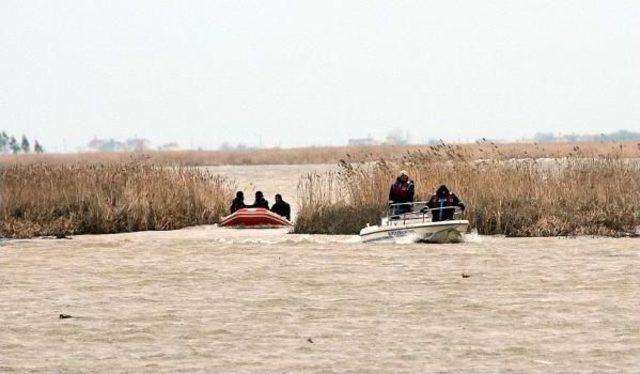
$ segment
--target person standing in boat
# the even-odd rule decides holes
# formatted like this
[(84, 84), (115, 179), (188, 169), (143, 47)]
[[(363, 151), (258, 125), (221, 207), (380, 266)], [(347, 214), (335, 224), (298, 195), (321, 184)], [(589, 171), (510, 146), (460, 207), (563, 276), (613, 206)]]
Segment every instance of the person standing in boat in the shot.
[(432, 222), (451, 220), (454, 220), (454, 215), (455, 207), (459, 207), (463, 212), (465, 209), (465, 205), (455, 194), (450, 192), (446, 185), (441, 185), (436, 192), (430, 199), (426, 206), (432, 209)]
[(269, 210), (269, 205), (268, 201), (264, 198), (262, 191), (257, 191), (255, 194), (255, 200), (253, 204), (248, 207), (253, 208), (263, 208)]
[(282, 199), (282, 198), (281, 194), (276, 194), (275, 197), (275, 204), (272, 206), (271, 211), (285, 218), (290, 221), (291, 220), (290, 215), (290, 205)]
[[(389, 199), (390, 204), (411, 203), (414, 201), (415, 187), (413, 181), (409, 179), (408, 173), (404, 170), (402, 170), (394, 183), (390, 186)], [(411, 211), (412, 209), (410, 204), (400, 205), (394, 207), (393, 212), (395, 214), (399, 214)]]
[(230, 209), (230, 213), (234, 213), (236, 211), (240, 209), (246, 208), (246, 206), (244, 202), (244, 195), (242, 191), (237, 191), (236, 196), (233, 200)]

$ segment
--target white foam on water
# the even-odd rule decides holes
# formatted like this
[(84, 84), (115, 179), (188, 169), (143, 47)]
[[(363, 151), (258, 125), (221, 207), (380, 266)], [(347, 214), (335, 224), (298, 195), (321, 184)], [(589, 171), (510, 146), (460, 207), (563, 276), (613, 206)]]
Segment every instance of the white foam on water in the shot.
[(413, 233), (415, 234), (409, 234), (405, 236), (397, 237), (394, 238), (394, 243), (399, 244), (411, 244), (416, 243), (420, 239), (418, 234)]
[(295, 234), (290, 235), (286, 235), (281, 242), (284, 243), (299, 244), (303, 244), (307, 243), (312, 244), (327, 244), (331, 243), (348, 244), (356, 244), (361, 243), (360, 237), (356, 235), (329, 235)]
[(466, 234), (462, 234), (463, 242), (472, 243), (478, 243), (483, 242), (483, 240), (482, 236), (477, 233), (478, 232), (474, 230), (473, 232)]
[(229, 235), (219, 236), (211, 236), (209, 240), (214, 243), (225, 244), (250, 244), (273, 245), (327, 244), (332, 244), (336, 243), (343, 244), (357, 244), (361, 243), (360, 237), (356, 235), (327, 235), (305, 234), (290, 234), (282, 230), (275, 231), (271, 230), (240, 230), (236, 231), (225, 231)]

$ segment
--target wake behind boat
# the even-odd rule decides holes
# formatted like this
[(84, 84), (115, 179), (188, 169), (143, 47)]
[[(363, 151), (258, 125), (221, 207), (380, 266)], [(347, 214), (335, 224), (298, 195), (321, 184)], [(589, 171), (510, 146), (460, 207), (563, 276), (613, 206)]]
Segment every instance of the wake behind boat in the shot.
[(225, 217), (220, 221), (219, 226), (223, 227), (244, 228), (279, 228), (292, 226), (292, 224), (285, 218), (264, 208), (242, 208)]
[[(443, 243), (453, 243), (462, 241), (462, 234), (467, 231), (469, 224), (468, 220), (460, 219), (461, 208), (457, 207), (427, 208), (427, 202), (418, 202), (414, 203), (390, 204), (386, 217), (382, 218), (380, 225), (367, 226), (359, 232), (363, 242), (385, 241), (394, 242), (400, 238), (414, 242)], [(433, 221), (431, 215), (432, 211), (439, 211), (443, 209), (449, 209), (454, 210), (454, 216), (452, 220)], [(398, 210), (402, 212), (397, 214)]]

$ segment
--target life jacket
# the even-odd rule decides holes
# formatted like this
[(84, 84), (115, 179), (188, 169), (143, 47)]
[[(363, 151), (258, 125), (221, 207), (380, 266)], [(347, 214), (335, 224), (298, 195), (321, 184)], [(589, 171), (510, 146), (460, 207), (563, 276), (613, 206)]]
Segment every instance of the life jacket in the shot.
[(400, 181), (396, 181), (393, 185), (392, 187), (392, 191), (393, 195), (396, 199), (400, 199), (404, 200), (408, 198), (409, 194), (409, 190), (413, 182), (409, 181), (405, 182), (404, 183)]
[[(447, 203), (443, 206), (449, 206), (453, 205), (454, 202), (452, 193), (451, 193), (446, 197), (444, 198), (444, 202)], [(441, 198), (436, 195), (433, 195), (431, 199), (432, 202), (435, 203), (440, 203), (441, 199)]]
[(432, 210), (433, 217), (434, 221), (448, 220), (453, 218), (453, 210), (444, 209), (442, 208), (453, 206), (454, 204), (453, 193), (451, 193), (447, 196), (442, 198), (437, 195), (433, 195), (431, 199), (431, 206), (436, 210)]

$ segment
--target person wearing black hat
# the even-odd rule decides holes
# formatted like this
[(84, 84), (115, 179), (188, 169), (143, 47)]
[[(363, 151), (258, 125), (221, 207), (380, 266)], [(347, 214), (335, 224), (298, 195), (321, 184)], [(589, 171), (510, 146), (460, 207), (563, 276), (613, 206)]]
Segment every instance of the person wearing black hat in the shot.
[(240, 209), (246, 208), (246, 206), (244, 202), (244, 195), (242, 191), (237, 191), (236, 196), (232, 202), (232, 204), (230, 208), (230, 212), (233, 213), (236, 211)]
[(276, 193), (275, 198), (276, 203), (272, 206), (271, 211), (281, 216), (286, 218), (287, 220), (291, 220), (290, 215), (290, 205), (283, 200), (281, 195)]
[(262, 191), (257, 191), (255, 194), (255, 200), (253, 204), (248, 207), (253, 208), (263, 208), (268, 210), (269, 209), (269, 205), (268, 201), (264, 198)]
[(436, 192), (430, 199), (426, 206), (432, 209), (432, 222), (451, 220), (454, 218), (454, 213), (455, 207), (459, 207), (463, 212), (465, 209), (465, 205), (455, 194), (450, 192), (446, 185), (441, 185)]

